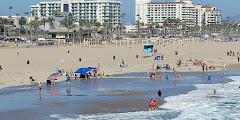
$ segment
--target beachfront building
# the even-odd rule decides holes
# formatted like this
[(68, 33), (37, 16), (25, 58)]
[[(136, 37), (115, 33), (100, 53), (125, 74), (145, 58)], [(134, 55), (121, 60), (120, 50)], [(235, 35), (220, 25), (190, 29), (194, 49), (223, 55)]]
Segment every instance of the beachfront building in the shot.
[(53, 17), (58, 13), (64, 12), (68, 12), (77, 19), (81, 20), (90, 21), (97, 21), (101, 23), (107, 22), (110, 25), (118, 25), (120, 22), (120, 11), (121, 3), (120, 1), (112, 0), (97, 0), (93, 1), (77, 0), (61, 0), (63, 1), (49, 2), (40, 2), (36, 5), (29, 6), (31, 7), (31, 16), (32, 18), (39, 17), (39, 18), (44, 17), (48, 17), (52, 16)]
[(193, 4), (191, 0), (177, 0), (174, 2), (152, 2), (149, 0), (136, 0), (135, 7), (135, 21), (143, 22), (145, 24), (158, 23), (161, 25), (167, 19), (178, 19), (186, 23), (187, 26), (200, 26), (210, 24), (221, 24), (222, 12), (216, 9), (216, 6), (208, 4), (209, 5), (204, 5), (196, 4), (198, 5)]

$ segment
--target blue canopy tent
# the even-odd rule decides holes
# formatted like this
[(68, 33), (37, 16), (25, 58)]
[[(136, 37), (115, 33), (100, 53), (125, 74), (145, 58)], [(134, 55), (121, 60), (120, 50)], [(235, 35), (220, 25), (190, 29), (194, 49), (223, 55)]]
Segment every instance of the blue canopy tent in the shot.
[[(89, 67), (87, 68), (80, 68), (73, 73), (79, 73), (80, 75), (81, 78), (81, 74), (84, 75), (86, 75), (87, 72), (91, 70), (96, 70), (98, 68)], [(87, 76), (85, 76), (85, 77), (86, 77)]]
[(90, 67), (86, 68), (80, 68), (73, 73), (76, 73), (85, 74), (89, 71), (91, 70), (95, 70), (98, 69), (93, 67)]

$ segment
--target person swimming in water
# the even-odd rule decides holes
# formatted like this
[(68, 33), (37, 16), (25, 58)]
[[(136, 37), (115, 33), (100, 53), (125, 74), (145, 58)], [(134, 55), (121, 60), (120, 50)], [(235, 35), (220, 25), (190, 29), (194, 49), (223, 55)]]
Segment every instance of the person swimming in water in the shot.
[(166, 79), (167, 81), (169, 78), (167, 74)]
[(178, 75), (178, 79), (182, 78), (181, 77), (180, 72)]

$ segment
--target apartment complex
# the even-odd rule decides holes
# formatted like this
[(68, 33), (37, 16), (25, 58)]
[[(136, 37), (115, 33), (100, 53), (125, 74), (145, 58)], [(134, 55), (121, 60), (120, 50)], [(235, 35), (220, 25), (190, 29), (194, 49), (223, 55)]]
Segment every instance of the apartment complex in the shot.
[(204, 5), (196, 4), (198, 5), (193, 4), (191, 0), (177, 0), (174, 2), (152, 2), (149, 0), (136, 0), (135, 7), (135, 20), (138, 21), (142, 22), (145, 24), (150, 24), (154, 22), (157, 23), (163, 23), (166, 19), (170, 18), (171, 19), (179, 19), (183, 21), (184, 22), (186, 22), (187, 26), (200, 26), (210, 24), (216, 24), (221, 23), (222, 13), (222, 12), (216, 9), (216, 6), (208, 4), (209, 5)]
[(95, 20), (101, 23), (107, 22), (108, 24), (113, 25), (118, 25), (120, 22), (120, 11), (121, 3), (120, 1), (112, 0), (97, 0), (93, 1), (75, 0), (61, 0), (63, 1), (49, 2), (40, 2), (36, 5), (29, 6), (31, 7), (31, 17), (40, 17), (38, 18), (45, 17), (54, 16), (56, 12), (57, 13), (64, 12), (68, 12), (72, 14), (75, 18), (88, 21), (92, 21)]

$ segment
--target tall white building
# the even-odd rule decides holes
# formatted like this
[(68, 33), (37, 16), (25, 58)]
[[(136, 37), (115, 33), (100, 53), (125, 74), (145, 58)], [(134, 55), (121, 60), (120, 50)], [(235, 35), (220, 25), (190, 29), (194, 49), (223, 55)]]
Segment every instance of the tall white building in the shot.
[(196, 25), (200, 26), (210, 24), (216, 24), (221, 23), (222, 13), (222, 12), (216, 9), (216, 6), (208, 4), (209, 5), (204, 5), (196, 4), (198, 5), (193, 4), (191, 0), (177, 0), (174, 2), (152, 2), (149, 0), (136, 0), (135, 7), (136, 14), (135, 16), (135, 20), (138, 21), (142, 22), (145, 24), (149, 24), (153, 23), (153, 22), (162, 24), (167, 18), (174, 19), (179, 19), (184, 22), (186, 22), (187, 26), (196, 26)]
[(97, 0), (93, 1), (75, 0), (61, 0), (63, 1), (49, 2), (40, 2), (36, 5), (29, 6), (31, 7), (31, 17), (38, 17), (40, 18), (46, 16), (46, 17), (53, 16), (54, 16), (54, 13), (59, 12), (57, 13), (64, 12), (69, 12), (75, 17), (82, 20), (91, 21), (95, 20), (101, 23), (106, 22), (107, 22), (112, 25), (118, 25), (120, 22), (120, 11), (121, 3), (120, 1), (112, 0)]

